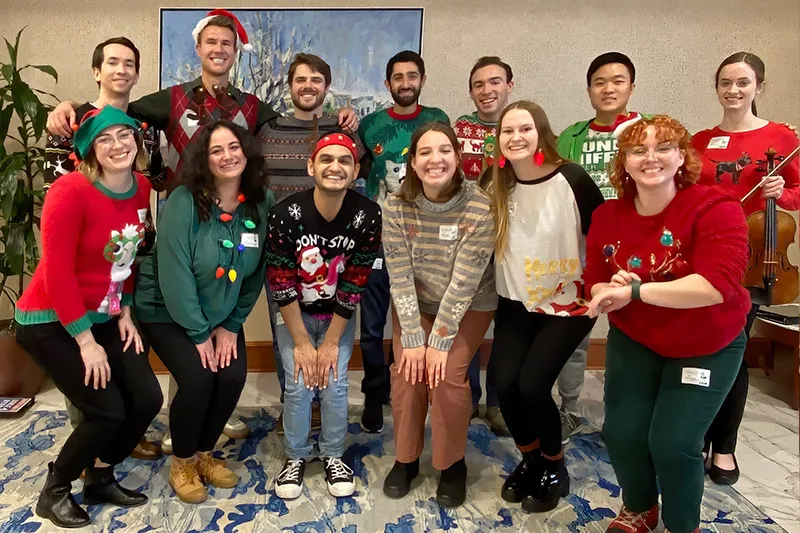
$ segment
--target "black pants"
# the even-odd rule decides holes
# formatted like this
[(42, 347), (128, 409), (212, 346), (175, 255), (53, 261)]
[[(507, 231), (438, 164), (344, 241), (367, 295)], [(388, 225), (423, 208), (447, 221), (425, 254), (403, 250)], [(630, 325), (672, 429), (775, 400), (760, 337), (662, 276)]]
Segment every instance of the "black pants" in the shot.
[(48, 373), (57, 387), (83, 414), (83, 419), (74, 429), (62, 448), (55, 462), (56, 469), (63, 478), (71, 481), (78, 478), (82, 470), (92, 464), (95, 458), (112, 465), (120, 463), (131, 453), (162, 406), (163, 396), (146, 354), (136, 354), (133, 344), (124, 353), (116, 318), (104, 323), (95, 325), (90, 329), (96, 341), (106, 352), (111, 372), (111, 379), (103, 390), (84, 385), (85, 369), (78, 344), (59, 322), (27, 326), (17, 325), (17, 340)]
[(239, 333), (237, 340), (237, 359), (231, 358), (231, 365), (215, 372), (203, 367), (196, 347), (183, 328), (173, 323), (141, 323), (141, 330), (153, 349), (178, 383), (178, 390), (170, 406), (169, 421), (174, 455), (179, 458), (189, 458), (199, 451), (203, 452), (212, 450), (237, 404), (247, 377), (246, 345), (243, 328)]
[(539, 439), (542, 453), (552, 456), (558, 455), (562, 449), (560, 418), (558, 409), (551, 395), (551, 391), (564, 365), (575, 349), (591, 330), (596, 320), (585, 317), (564, 317), (528, 312), (522, 303), (500, 297), (495, 317), (494, 344), (493, 355), (489, 362), (487, 379), (492, 379), (497, 389), (502, 414), (515, 441), (518, 446), (529, 446)]
[[(705, 436), (705, 452), (711, 451), (716, 454), (731, 454), (735, 452), (739, 429), (745, 409), (749, 383), (748, 365), (743, 357), (742, 363), (733, 385)], [(760, 305), (753, 304), (744, 330), (749, 341), (750, 331), (753, 324)]]
[(384, 330), (391, 300), (389, 276), (386, 266), (382, 249), (379, 257), (383, 262), (380, 269), (373, 269), (370, 275), (360, 302), (361, 314), (360, 346), (361, 350), (364, 374), (361, 386), (361, 390), (367, 401), (383, 403), (388, 401), (390, 394), (390, 386), (389, 367), (393, 362), (393, 351), (389, 349), (389, 362), (387, 366), (384, 347)]

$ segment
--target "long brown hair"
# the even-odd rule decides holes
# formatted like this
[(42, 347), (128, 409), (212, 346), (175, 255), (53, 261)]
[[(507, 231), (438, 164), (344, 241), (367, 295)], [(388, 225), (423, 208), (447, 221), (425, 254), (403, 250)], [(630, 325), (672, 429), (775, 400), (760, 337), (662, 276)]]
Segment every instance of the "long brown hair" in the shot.
[(609, 176), (610, 181), (616, 191), (619, 198), (635, 198), (637, 194), (636, 184), (625, 168), (626, 158), (626, 151), (638, 145), (642, 144), (647, 136), (647, 129), (650, 125), (656, 128), (656, 139), (660, 142), (674, 142), (684, 156), (684, 164), (677, 170), (674, 180), (678, 188), (682, 188), (696, 182), (702, 168), (702, 159), (692, 147), (690, 135), (684, 126), (677, 120), (666, 115), (655, 115), (649, 118), (642, 117), (642, 119), (627, 127), (620, 135), (618, 139), (618, 151), (612, 163)]
[[(511, 164), (505, 164), (502, 169), (496, 161), (492, 168), (492, 179), (487, 191), (490, 196), (496, 223), (497, 231), (495, 242), (495, 254), (498, 261), (502, 259), (507, 240), (509, 218), (508, 205), (509, 197), (515, 186), (517, 177)], [(497, 144), (502, 155), (502, 147), (499, 141), (502, 129), (503, 121), (508, 112), (517, 109), (527, 111), (532, 117), (538, 136), (538, 143), (537, 150), (541, 150), (545, 157), (544, 163), (559, 166), (565, 162), (556, 149), (556, 137), (553, 132), (545, 111), (537, 104), (531, 101), (522, 100), (508, 105), (503, 111), (498, 121), (497, 128)]]
[[(761, 86), (765, 80), (765, 66), (762, 60), (757, 55), (743, 51), (732, 54), (722, 61), (715, 74), (715, 88), (719, 87), (719, 79), (721, 71), (727, 65), (738, 63), (745, 63), (754, 71), (757, 86)], [(752, 113), (757, 116), (757, 110), (755, 96), (750, 106)]]
[[(94, 144), (92, 144), (85, 158), (79, 162), (76, 168), (81, 173), (91, 182), (97, 180), (103, 173), (103, 169), (97, 159)], [(149, 157), (144, 147), (141, 133), (133, 129), (137, 151), (131, 170), (141, 172), (147, 169), (150, 162)]]
[(445, 134), (451, 142), (456, 158), (456, 169), (449, 186), (443, 195), (445, 201), (449, 200), (459, 192), (462, 186), (464, 178), (461, 168), (461, 148), (454, 130), (450, 125), (440, 121), (432, 121), (417, 128), (412, 135), (406, 165), (406, 175), (398, 193), (399, 197), (407, 202), (414, 202), (419, 194), (423, 194), (422, 182), (411, 164), (416, 152), (418, 144), (423, 135), (431, 131), (439, 132)]

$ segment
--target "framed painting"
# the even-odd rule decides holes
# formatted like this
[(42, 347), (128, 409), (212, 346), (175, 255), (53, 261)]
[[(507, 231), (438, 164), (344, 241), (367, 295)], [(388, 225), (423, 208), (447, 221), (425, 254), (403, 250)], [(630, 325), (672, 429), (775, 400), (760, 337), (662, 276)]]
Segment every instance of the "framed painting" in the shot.
[[(325, 111), (332, 111), (349, 104), (361, 117), (392, 105), (391, 96), (384, 86), (386, 64), (393, 55), (402, 50), (422, 51), (423, 8), (365, 8), (359, 9), (304, 8), (300, 9), (241, 9), (231, 10), (243, 24), (254, 52), (239, 51), (230, 75), (231, 83), (238, 88), (255, 95), (282, 114), (292, 110), (287, 79), (288, 68), (294, 56), (301, 52), (319, 55), (332, 67), (332, 83), (325, 104)], [(200, 75), (200, 65), (191, 32), (199, 20), (205, 17), (209, 9), (162, 8), (160, 14), (160, 88), (193, 80)]]

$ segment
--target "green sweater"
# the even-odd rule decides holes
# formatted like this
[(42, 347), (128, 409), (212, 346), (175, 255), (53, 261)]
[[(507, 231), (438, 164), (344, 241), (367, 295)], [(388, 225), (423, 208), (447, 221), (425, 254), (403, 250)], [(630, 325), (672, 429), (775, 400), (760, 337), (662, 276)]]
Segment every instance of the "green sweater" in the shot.
[[(169, 197), (158, 221), (156, 251), (144, 259), (140, 267), (134, 302), (137, 319), (141, 322), (175, 322), (186, 330), (189, 337), (196, 343), (204, 342), (215, 327), (221, 326), (234, 333), (238, 333), (257, 300), (264, 285), (266, 265), (264, 253), (268, 212), (275, 202), (273, 194), (268, 192), (265, 201), (259, 205), (259, 219), (257, 223), (246, 216), (244, 203), (239, 206), (229, 222), (219, 220), (223, 212), (215, 204), (210, 219), (200, 223), (192, 193), (181, 185)], [(219, 267), (225, 270), (221, 277), (217, 277)], [(251, 223), (257, 224), (252, 229), (245, 227)]]

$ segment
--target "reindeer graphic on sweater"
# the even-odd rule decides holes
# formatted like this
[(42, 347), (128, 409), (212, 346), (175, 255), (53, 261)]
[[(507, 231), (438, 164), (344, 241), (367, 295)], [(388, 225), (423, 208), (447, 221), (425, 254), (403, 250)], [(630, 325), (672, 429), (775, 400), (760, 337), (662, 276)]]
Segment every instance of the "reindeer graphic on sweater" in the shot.
[(121, 305), (123, 284), (132, 273), (131, 269), (139, 246), (144, 238), (144, 227), (140, 225), (127, 224), (122, 231), (112, 230), (110, 239), (105, 246), (103, 254), (105, 259), (112, 263), (110, 275), (110, 284), (108, 290), (96, 312), (106, 313), (112, 316), (118, 315), (121, 311)]

